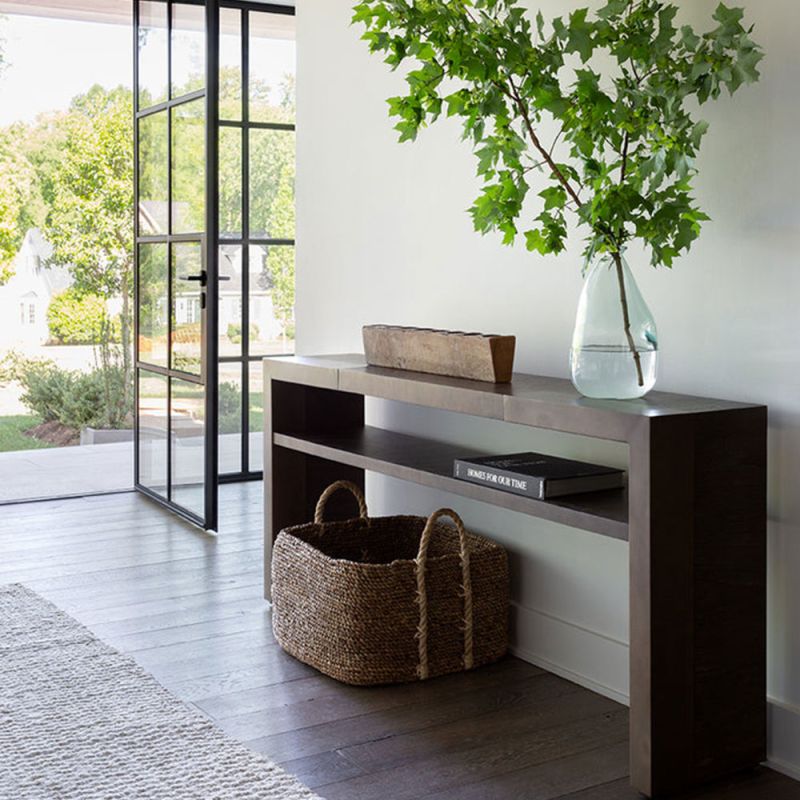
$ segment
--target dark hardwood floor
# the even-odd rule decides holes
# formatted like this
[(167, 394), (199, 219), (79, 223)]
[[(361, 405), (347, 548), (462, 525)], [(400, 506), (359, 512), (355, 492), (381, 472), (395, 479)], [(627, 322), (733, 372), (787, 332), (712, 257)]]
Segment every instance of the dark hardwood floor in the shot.
[[(134, 657), (176, 695), (195, 705), (230, 735), (277, 761), (328, 800), (395, 800), (429, 798), (440, 800), (631, 800), (639, 796), (627, 784), (627, 709), (512, 657), (483, 670), (405, 686), (363, 689), (342, 686), (283, 654), (271, 635), (269, 611), (261, 596), (261, 483), (222, 486), (221, 530), (218, 536), (201, 533), (139, 496), (130, 494), (0, 507), (0, 583), (23, 582), (87, 625), (102, 639)], [(763, 769), (691, 796), (710, 800), (800, 800), (800, 784)]]

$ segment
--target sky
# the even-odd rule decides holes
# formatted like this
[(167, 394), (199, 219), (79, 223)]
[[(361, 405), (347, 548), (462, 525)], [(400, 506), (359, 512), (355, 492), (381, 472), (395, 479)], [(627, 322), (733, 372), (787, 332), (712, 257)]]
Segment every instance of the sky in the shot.
[(132, 37), (129, 27), (121, 25), (55, 20), (45, 18), (12, 15), (0, 19), (0, 34), (5, 41), (5, 55), (9, 65), (0, 76), (0, 127), (16, 121), (31, 122), (40, 112), (66, 109), (73, 97), (84, 92), (97, 82), (108, 88), (132, 84)]
[[(0, 128), (17, 121), (31, 122), (41, 112), (67, 109), (72, 99), (98, 82), (106, 88), (132, 85), (132, 35), (129, 26), (78, 21), (52, 20), (47, 18), (12, 15), (0, 18), (0, 39), (5, 40), (4, 51), (8, 66), (0, 75)], [(251, 47), (251, 74), (275, 86), (279, 85), (284, 75), (294, 71), (295, 48), (292, 39), (270, 39), (268, 47)]]

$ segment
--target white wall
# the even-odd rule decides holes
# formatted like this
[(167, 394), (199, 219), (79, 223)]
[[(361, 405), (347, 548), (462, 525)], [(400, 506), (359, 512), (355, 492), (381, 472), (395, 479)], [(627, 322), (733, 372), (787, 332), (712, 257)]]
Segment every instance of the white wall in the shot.
[[(513, 333), (518, 337), (518, 370), (566, 377), (568, 347), (581, 280), (578, 236), (570, 253), (546, 259), (474, 234), (466, 210), (475, 195), (474, 160), (453, 121), (438, 122), (413, 145), (399, 145), (387, 117), (385, 98), (402, 90), (401, 79), (368, 53), (349, 24), (350, 4), (344, 0), (302, 0), (298, 5), (298, 350), (303, 353), (358, 351), (362, 323), (387, 322)], [(800, 383), (797, 305), (800, 301), (800, 140), (800, 49), (796, 45), (800, 16), (796, 0), (745, 1), (748, 18), (756, 23), (756, 37), (768, 50), (761, 83), (702, 111), (712, 124), (701, 161), (700, 201), (714, 219), (693, 251), (671, 270), (652, 271), (644, 258), (631, 257), (638, 281), (658, 321), (662, 351), (659, 389), (763, 402), (770, 405), (769, 688), (771, 699), (771, 752), (774, 760), (800, 769), (800, 583), (795, 578), (800, 562)], [(377, 478), (369, 486), (374, 513), (400, 509), (424, 512), (452, 501), (474, 528), (493, 533), (513, 552), (515, 647), (520, 654), (622, 699), (627, 695), (627, 545), (607, 539)], [(373, 424), (426, 430), (430, 435), (499, 451), (522, 444), (625, 464), (625, 449), (532, 431), (512, 431), (487, 421), (465, 421), (440, 413), (376, 403), (369, 410)], [(686, 14), (696, 21), (709, 17), (717, 0), (681, 0)], [(568, 12), (575, 0), (541, 0), (544, 15)]]

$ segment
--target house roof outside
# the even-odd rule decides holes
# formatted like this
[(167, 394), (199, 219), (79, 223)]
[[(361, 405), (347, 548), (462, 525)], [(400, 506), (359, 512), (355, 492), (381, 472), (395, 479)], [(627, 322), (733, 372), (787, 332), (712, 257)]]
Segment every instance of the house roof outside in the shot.
[[(237, 244), (227, 244), (223, 238), (220, 244), (219, 273), (223, 280), (220, 286), (220, 292), (222, 296), (234, 294), (240, 295), (243, 287), (242, 274), (241, 245)], [(256, 275), (251, 271), (250, 278), (250, 295), (264, 295), (272, 289), (271, 282), (268, 277), (262, 274)], [(262, 245), (254, 245), (250, 244), (251, 254), (250, 258), (251, 268), (255, 260), (255, 252), (263, 254), (266, 248)]]
[[(68, 267), (51, 263), (53, 248), (39, 228), (31, 228), (26, 234), (15, 261), (15, 273), (20, 276), (25, 270), (33, 271), (43, 281), (50, 296), (54, 296), (68, 289), (74, 281)], [(220, 274), (228, 278), (220, 287), (221, 295), (240, 294), (242, 289), (241, 260), (241, 245), (228, 245), (222, 240), (220, 251)], [(265, 294), (272, 288), (268, 279), (264, 276), (251, 275), (251, 294)], [(251, 250), (264, 250), (262, 245), (251, 245)], [(35, 259), (35, 264), (21, 262), (32, 257)]]
[[(46, 239), (39, 228), (33, 228), (28, 230), (17, 258), (32, 256), (36, 258), (35, 270), (44, 283), (50, 295), (54, 296), (70, 287), (73, 280), (68, 268), (63, 266), (50, 263), (53, 253), (53, 247)], [(18, 271), (22, 265), (16, 265)]]

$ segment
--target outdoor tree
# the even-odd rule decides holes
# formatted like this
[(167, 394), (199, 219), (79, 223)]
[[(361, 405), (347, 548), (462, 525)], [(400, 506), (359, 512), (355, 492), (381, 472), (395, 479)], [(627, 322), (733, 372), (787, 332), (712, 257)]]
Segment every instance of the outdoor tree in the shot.
[(16, 123), (0, 131), (0, 173), (4, 177), (0, 184), (0, 286), (12, 275), (12, 262), (28, 230), (36, 227), (43, 228), (52, 199), (52, 179), (64, 142), (64, 113), (41, 114), (32, 124)]
[[(250, 166), (250, 221), (251, 236), (285, 239), (293, 239), (295, 235), (295, 148), (294, 133), (290, 131), (253, 130), (249, 140)], [(242, 230), (241, 183), (242, 134), (237, 128), (224, 128), (221, 133), (220, 164), (220, 231), (235, 234)], [(295, 285), (294, 248), (288, 245), (271, 245), (268, 250), (258, 287), (271, 291), (274, 313), (285, 332), (293, 319)], [(294, 121), (295, 91), (293, 76), (286, 76), (276, 90), (264, 81), (250, 79), (250, 112), (254, 119), (282, 123)], [(225, 119), (239, 119), (241, 115), (240, 77), (237, 70), (228, 68), (220, 72), (221, 116)]]
[[(44, 127), (45, 118), (43, 117), (33, 125), (18, 123), (0, 131), (0, 210), (0, 286), (8, 281), (13, 273), (13, 261), (28, 229), (42, 225), (46, 211), (36, 163), (30, 158), (31, 146), (31, 131)], [(6, 41), (3, 31), (7, 18), (0, 14), (0, 81), (8, 65), (6, 54)]]
[(121, 87), (110, 91), (96, 85), (85, 94), (74, 99), (64, 123), (65, 137), (59, 158), (50, 177), (51, 199), (44, 232), (54, 249), (52, 260), (71, 269), (76, 292), (110, 298), (121, 297), (121, 356), (125, 385), (123, 402), (128, 403), (131, 383), (132, 276), (133, 268), (133, 185), (132, 100), (130, 91)]
[(39, 114), (31, 124), (15, 123), (8, 130), (8, 134), (14, 141), (34, 172), (34, 190), (29, 197), (24, 211), (26, 225), (43, 228), (49, 210), (52, 206), (54, 197), (53, 179), (66, 143), (68, 111), (58, 111)]
[[(278, 239), (293, 240), (295, 236), (295, 139), (293, 131), (257, 131), (251, 142), (251, 172), (253, 176), (251, 200), (251, 227), (254, 235)], [(290, 332), (294, 314), (295, 294), (295, 247), (288, 245), (269, 245), (265, 260), (263, 281), (270, 288), (274, 312), (285, 334)], [(255, 113), (257, 118), (278, 122), (292, 122), (295, 117), (295, 82), (293, 76), (287, 75), (278, 87), (277, 104), (270, 86), (260, 86), (257, 95), (259, 99)]]
[[(698, 151), (709, 124), (695, 116), (697, 106), (758, 79), (757, 65), (764, 55), (743, 23), (743, 10), (718, 4), (710, 31), (698, 33), (689, 24), (677, 25), (678, 6), (663, 0), (607, 0), (595, 13), (584, 7), (547, 22), (541, 13), (531, 15), (515, 0), (361, 0), (354, 5), (354, 21), (365, 25), (364, 41), (394, 69), (408, 63), (406, 94), (388, 100), (401, 141), (414, 140), (420, 129), (444, 115), (461, 119), (464, 139), (472, 142), (483, 186), (470, 211), (477, 232), (500, 231), (506, 244), (513, 243), (521, 229), (528, 249), (545, 255), (566, 249), (568, 213), (587, 231), (584, 254), (608, 253), (617, 266), (626, 320), (621, 252), (634, 238), (650, 249), (652, 265), (671, 267), (676, 256), (689, 250), (707, 217), (691, 193)], [(538, 195), (538, 212), (529, 220), (525, 201), (532, 188)], [(636, 349), (631, 345), (642, 385)]]
[(23, 240), (25, 233), (34, 221), (30, 217), (30, 202), (35, 190), (35, 171), (24, 155), (16, 140), (7, 132), (1, 132), (0, 137), (0, 202), (0, 285), (6, 282), (13, 274), (12, 262)]
[[(272, 297), (274, 313), (281, 325), (284, 333), (289, 329), (294, 316), (295, 294), (295, 247), (286, 245), (270, 245), (266, 259), (266, 268), (272, 288)], [(271, 218), (278, 229), (294, 236), (295, 215), (294, 192), (294, 171), (286, 169), (282, 175), (273, 203)]]
[[(131, 361), (133, 242), (133, 127), (131, 91), (123, 88), (109, 90), (96, 86), (73, 100), (69, 111), (42, 115), (31, 125), (16, 124), (0, 132), (0, 164), (7, 179), (0, 184), (0, 264), (12, 260), (27, 229), (39, 226), (54, 248), (52, 262), (69, 268), (77, 294), (122, 299), (121, 334), (125, 373), (130, 384)], [(284, 239), (294, 237), (294, 137), (290, 131), (255, 131), (250, 137), (251, 181), (251, 231)], [(176, 216), (194, 230), (204, 228), (205, 164), (204, 122), (201, 101), (185, 109), (173, 127), (173, 182)], [(166, 114), (149, 115), (140, 131), (141, 200), (151, 216), (166, 223), (167, 149)], [(224, 128), (220, 160), (221, 231), (241, 232), (241, 131)], [(289, 246), (278, 250), (267, 260), (268, 283), (274, 284), (274, 305), (287, 321), (293, 306), (294, 269)], [(293, 116), (294, 94), (292, 81), (284, 81), (277, 93), (267, 84), (254, 80), (251, 85), (254, 114), (283, 121)], [(222, 73), (223, 116), (234, 117), (242, 101), (235, 84), (240, 79), (235, 70)], [(160, 270), (159, 265), (148, 261), (141, 266), (147, 273)]]

